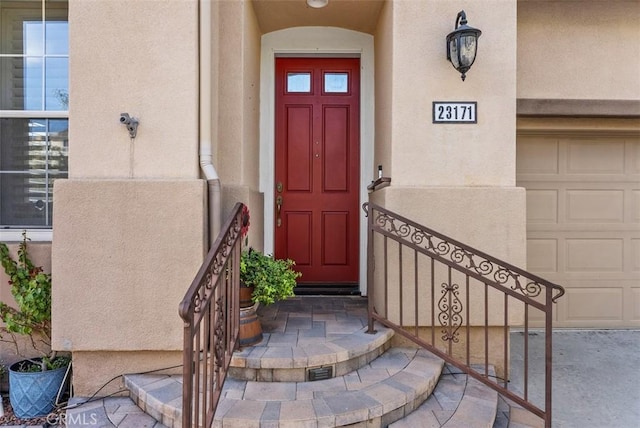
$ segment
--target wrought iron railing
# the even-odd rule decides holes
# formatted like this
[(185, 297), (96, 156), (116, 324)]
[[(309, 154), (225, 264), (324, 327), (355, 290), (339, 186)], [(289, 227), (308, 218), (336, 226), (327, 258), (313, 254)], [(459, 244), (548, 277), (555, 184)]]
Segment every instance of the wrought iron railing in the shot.
[[(551, 425), (551, 380), (553, 304), (565, 291), (559, 286), (425, 227), (372, 203), (363, 206), (368, 216), (368, 269), (367, 286), (369, 310), (369, 332), (373, 331), (376, 320), (407, 339), (429, 350), (451, 364), (544, 420), (546, 427)], [(523, 329), (524, 336), (523, 365), (524, 381), (518, 388), (508, 386), (510, 345), (509, 334), (513, 326)], [(529, 365), (534, 358), (544, 359), (544, 404), (530, 398)], [(543, 355), (531, 355), (534, 350), (529, 341), (529, 334), (533, 332), (533, 326), (544, 331), (545, 343)]]
[(215, 411), (233, 352), (237, 348), (239, 329), (239, 269), (241, 253), (241, 231), (243, 224), (243, 204), (237, 203), (193, 281), (179, 307), (179, 313), (184, 322), (183, 381), (182, 427), (211, 427)]

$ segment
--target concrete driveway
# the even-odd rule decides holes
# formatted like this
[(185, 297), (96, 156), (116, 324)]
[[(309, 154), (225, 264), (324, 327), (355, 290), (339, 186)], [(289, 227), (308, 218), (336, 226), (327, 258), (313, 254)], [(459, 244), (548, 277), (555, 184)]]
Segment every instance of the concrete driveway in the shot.
[[(640, 330), (556, 330), (553, 335), (553, 426), (565, 428), (640, 428)], [(512, 368), (510, 388), (521, 389), (523, 377), (522, 362), (523, 358), (523, 332), (513, 332), (511, 336)], [(530, 331), (529, 336), (530, 355), (539, 355), (544, 349), (544, 338), (538, 331)], [(530, 383), (535, 379), (544, 380), (543, 360), (536, 359), (530, 362)], [(544, 383), (531, 383), (530, 388), (530, 396), (534, 402), (543, 407)]]

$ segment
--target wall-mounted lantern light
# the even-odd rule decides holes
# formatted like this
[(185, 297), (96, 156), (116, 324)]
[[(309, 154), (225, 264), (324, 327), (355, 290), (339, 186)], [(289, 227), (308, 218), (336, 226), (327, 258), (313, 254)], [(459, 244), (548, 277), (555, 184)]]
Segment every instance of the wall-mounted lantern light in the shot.
[(478, 40), (481, 34), (481, 30), (468, 26), (465, 12), (462, 10), (457, 14), (455, 25), (455, 30), (447, 35), (446, 39), (447, 47), (447, 59), (452, 63), (453, 67), (461, 73), (461, 77), (464, 82), (466, 77), (466, 73), (471, 67), (475, 60), (476, 56)]

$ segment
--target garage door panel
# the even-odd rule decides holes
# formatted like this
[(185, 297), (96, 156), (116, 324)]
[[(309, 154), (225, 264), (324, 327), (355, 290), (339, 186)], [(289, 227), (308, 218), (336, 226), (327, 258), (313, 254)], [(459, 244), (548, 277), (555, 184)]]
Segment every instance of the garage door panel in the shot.
[(640, 239), (630, 239), (630, 260), (629, 264), (631, 271), (636, 272), (640, 272)]
[(623, 321), (623, 289), (619, 287), (603, 288), (605, 287), (591, 288), (575, 287), (568, 289), (566, 294), (567, 306), (566, 321), (595, 321), (599, 320), (618, 321)]
[(635, 322), (640, 326), (640, 287), (631, 287), (629, 293), (631, 298), (624, 301), (629, 300), (628, 305), (628, 310), (630, 314), (630, 320)]
[(621, 239), (566, 239), (566, 263), (565, 272), (622, 272), (624, 267), (624, 241)]
[(570, 280), (564, 284), (567, 292), (558, 303), (558, 313), (557, 322), (559, 326), (582, 328), (598, 326), (602, 328), (631, 327), (640, 327), (640, 287), (638, 281), (628, 280)]
[(545, 276), (552, 273), (557, 273), (558, 269), (558, 256), (557, 251), (558, 247), (558, 243), (557, 239), (527, 239), (527, 266), (529, 270), (545, 274)]
[(619, 223), (624, 222), (624, 190), (567, 190), (566, 194), (567, 200), (566, 220), (568, 223), (579, 222), (584, 222)]
[(570, 174), (624, 174), (625, 158), (625, 141), (586, 141), (563, 140), (564, 145), (566, 145), (566, 171)]
[(638, 223), (640, 229), (640, 190), (634, 190), (629, 191), (630, 195), (629, 197), (630, 203), (629, 213), (628, 217), (632, 223)]
[(540, 189), (533, 189), (526, 192), (527, 210), (527, 223), (557, 223), (558, 219), (558, 190)]
[(628, 172), (634, 174), (640, 174), (640, 142), (627, 141), (627, 151), (629, 159), (628, 160)]
[[(640, 139), (608, 137), (599, 138), (569, 137), (565, 135), (561, 136), (518, 137), (517, 184), (527, 189), (527, 263), (530, 271), (565, 287), (567, 293), (557, 304), (557, 326), (564, 327), (597, 328), (640, 327), (640, 174)], [(528, 155), (532, 159), (520, 159)]]
[[(626, 237), (633, 236), (633, 232), (629, 232), (630, 224), (626, 222), (624, 223), (570, 223), (532, 223), (526, 227), (528, 231), (540, 233), (545, 232), (564, 232), (579, 233), (583, 232), (600, 236), (599, 232), (603, 232), (603, 225), (606, 226), (607, 233), (621, 233)], [(535, 238), (539, 238), (541, 236), (535, 236)]]
[(522, 174), (557, 174), (559, 169), (558, 162), (558, 145), (557, 141), (552, 141), (546, 138), (526, 137), (518, 141), (517, 150), (517, 171)]

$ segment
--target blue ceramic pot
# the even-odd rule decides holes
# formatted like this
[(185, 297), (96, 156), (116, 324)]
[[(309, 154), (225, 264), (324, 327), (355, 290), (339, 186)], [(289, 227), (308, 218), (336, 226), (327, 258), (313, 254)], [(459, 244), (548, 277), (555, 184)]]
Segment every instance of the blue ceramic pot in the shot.
[(9, 371), (9, 396), (11, 405), (16, 416), (20, 418), (32, 418), (49, 414), (54, 408), (56, 397), (64, 379), (67, 367), (62, 367), (57, 369), (40, 372), (25, 372), (17, 371), (22, 362), (18, 362), (10, 366)]

